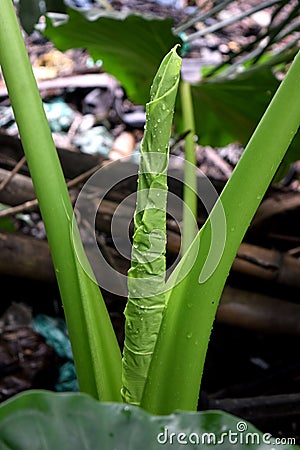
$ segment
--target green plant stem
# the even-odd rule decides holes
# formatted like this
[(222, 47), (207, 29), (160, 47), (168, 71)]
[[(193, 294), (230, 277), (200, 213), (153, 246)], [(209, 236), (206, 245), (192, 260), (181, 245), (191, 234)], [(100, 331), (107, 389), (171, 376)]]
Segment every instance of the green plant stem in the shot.
[(109, 401), (121, 401), (120, 391), (121, 385), (121, 356), (113, 329), (99, 289), (91, 274), (87, 275), (78, 259), (74, 248), (73, 235), (83, 260), (87, 264), (77, 229), (72, 230), (73, 211), (63, 174), (39, 93), (14, 9), (12, 0), (2, 0), (0, 12), (0, 62), (29, 168), (38, 200), (40, 209), (45, 226), (49, 245), (60, 291), (72, 347), (80, 389), (96, 398)]
[(196, 166), (195, 143), (195, 127), (191, 89), (190, 84), (182, 80), (180, 84), (180, 91), (182, 107), (184, 131), (188, 130), (190, 131), (185, 138), (185, 163), (184, 167), (183, 208), (183, 220), (182, 255), (186, 252), (196, 235), (197, 231), (197, 187)]
[[(183, 269), (190, 269), (189, 274), (171, 290), (149, 372), (141, 406), (154, 414), (168, 414), (177, 409), (186, 410), (196, 410), (203, 369), (210, 335), (221, 294), (234, 258), (245, 233), (283, 157), (299, 127), (300, 119), (300, 52), (299, 52), (256, 129), (232, 175), (215, 205), (207, 221), (195, 239), (190, 249), (185, 255), (173, 273), (173, 281)], [(224, 208), (227, 224), (225, 246), (219, 263), (214, 271), (203, 274), (210, 245), (218, 247), (218, 235), (214, 242), (212, 236), (213, 228), (211, 224), (219, 213), (220, 207)], [(196, 263), (191, 266), (190, 257), (193, 252), (197, 253)]]

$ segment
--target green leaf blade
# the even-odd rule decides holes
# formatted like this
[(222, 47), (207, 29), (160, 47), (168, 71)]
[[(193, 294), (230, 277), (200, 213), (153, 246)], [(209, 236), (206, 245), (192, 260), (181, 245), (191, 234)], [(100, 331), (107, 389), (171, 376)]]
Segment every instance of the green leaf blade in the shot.
[[(30, 391), (18, 395), (0, 405), (0, 449), (19, 450), (47, 449), (80, 450), (108, 449), (129, 450), (140, 450), (142, 442), (147, 450), (158, 450), (162, 448), (169, 450), (185, 448), (191, 450), (198, 448), (209, 450), (218, 443), (225, 450), (237, 449), (262, 450), (273, 447), (275, 437), (261, 431), (247, 421), (222, 411), (208, 411), (195, 413), (177, 412), (168, 416), (154, 416), (137, 407), (115, 403), (106, 403), (98, 402), (86, 395), (70, 393), (59, 394), (45, 391)], [(289, 441), (285, 444), (276, 444), (276, 450), (295, 450), (300, 448)], [(240, 423), (245, 423), (245, 431), (238, 433)]]
[(182, 41), (172, 33), (173, 20), (145, 15), (111, 12), (96, 11), (82, 12), (67, 8), (68, 20), (58, 26), (54, 18), (47, 17), (44, 35), (53, 42), (56, 47), (63, 51), (72, 48), (86, 48), (94, 60), (102, 60), (104, 70), (116, 77), (126, 91), (129, 98), (136, 103), (144, 104), (148, 101), (150, 86), (155, 75), (155, 71), (165, 54), (177, 43)]

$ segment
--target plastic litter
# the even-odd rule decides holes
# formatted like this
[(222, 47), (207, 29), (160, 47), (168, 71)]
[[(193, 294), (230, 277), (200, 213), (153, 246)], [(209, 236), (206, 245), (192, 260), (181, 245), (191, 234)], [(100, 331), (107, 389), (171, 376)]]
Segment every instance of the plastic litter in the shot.
[(64, 392), (69, 391), (75, 392), (79, 391), (79, 389), (77, 377), (75, 367), (73, 362), (69, 361), (67, 362), (61, 366), (59, 376), (57, 382), (55, 386), (56, 391), (60, 392)]
[(75, 112), (69, 107), (60, 96), (52, 101), (43, 103), (44, 107), (50, 127), (52, 132), (67, 131), (71, 125), (73, 121), (75, 116)]
[(59, 357), (62, 358), (62, 364), (59, 369), (59, 374), (55, 389), (60, 392), (69, 391), (79, 391), (76, 373), (71, 346), (65, 321), (61, 318), (54, 318), (43, 314), (39, 314), (33, 318), (33, 329), (44, 337), (47, 343), (53, 347)]
[(80, 135), (74, 137), (72, 141), (73, 144), (80, 148), (81, 152), (92, 154), (101, 154), (107, 156), (111, 149), (113, 144), (114, 138), (104, 126), (96, 126), (82, 132)]

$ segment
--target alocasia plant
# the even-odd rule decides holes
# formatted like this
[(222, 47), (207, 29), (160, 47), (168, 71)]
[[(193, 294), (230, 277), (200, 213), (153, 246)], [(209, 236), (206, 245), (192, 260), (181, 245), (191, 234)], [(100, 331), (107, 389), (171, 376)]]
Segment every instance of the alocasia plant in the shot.
[[(123, 372), (123, 400), (141, 404), (142, 408), (156, 414), (167, 414), (177, 409), (196, 411), (202, 373), (210, 334), (221, 293), (236, 251), (261, 200), (299, 126), (300, 120), (300, 52), (295, 59), (247, 146), (241, 159), (204, 225), (188, 249), (165, 285), (164, 281), (165, 221), (167, 150), (174, 101), (179, 80), (180, 61), (174, 48), (164, 59), (155, 79), (148, 108), (147, 127), (143, 144), (131, 268), (129, 275), (129, 292)], [(65, 312), (81, 390), (102, 401), (121, 402), (121, 357), (103, 300), (81, 244), (77, 228), (72, 228), (73, 210), (29, 61), (11, 0), (2, 0), (0, 15), (0, 60), (46, 229)], [(126, 420), (132, 413), (130, 408), (125, 406), (121, 412)], [(33, 395), (43, 408), (52, 403), (52, 397), (48, 403)], [(146, 317), (152, 304), (159, 314)], [(14, 406), (5, 405), (7, 412)], [(21, 398), (20, 403), (26, 402), (26, 396)], [(147, 324), (146, 330), (141, 326), (142, 322)]]

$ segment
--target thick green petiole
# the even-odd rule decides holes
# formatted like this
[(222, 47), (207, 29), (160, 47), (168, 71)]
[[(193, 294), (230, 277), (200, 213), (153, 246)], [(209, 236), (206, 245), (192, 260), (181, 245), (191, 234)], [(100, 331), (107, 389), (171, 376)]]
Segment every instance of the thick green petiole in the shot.
[[(201, 379), (210, 335), (221, 294), (234, 258), (245, 233), (283, 157), (299, 127), (300, 119), (300, 52), (299, 52), (245, 149), (244, 153), (205, 224), (173, 273), (169, 285), (174, 285), (180, 273), (187, 271), (188, 275), (170, 291), (167, 305), (145, 388), (141, 406), (154, 414), (168, 414), (177, 409), (186, 410), (196, 410)], [(208, 253), (222, 245), (221, 233), (225, 233), (226, 241), (220, 260), (214, 258), (214, 251), (210, 253), (211, 257), (207, 258)], [(227, 222), (215, 229), (216, 218), (222, 219), (222, 209)], [(196, 263), (191, 263), (193, 252), (196, 257)]]
[(182, 107), (183, 123), (184, 131), (190, 131), (185, 138), (185, 154), (184, 177), (183, 198), (184, 202), (183, 207), (183, 225), (182, 248), (182, 254), (185, 254), (188, 248), (194, 239), (198, 230), (197, 225), (197, 185), (196, 166), (195, 143), (195, 128), (191, 88), (189, 83), (182, 80), (180, 84), (180, 95)]
[[(34, 185), (45, 227), (58, 282), (71, 341), (80, 389), (96, 398), (107, 401), (121, 401), (120, 391), (121, 385), (121, 355), (109, 317), (98, 286), (84, 270), (74, 249), (72, 223), (73, 211), (63, 174), (28, 56), (11, 0), (2, 0), (0, 11), (0, 62), (31, 175)], [(78, 249), (81, 249), (81, 241), (75, 228), (74, 234)], [(88, 265), (82, 248), (81, 255), (82, 260)]]

